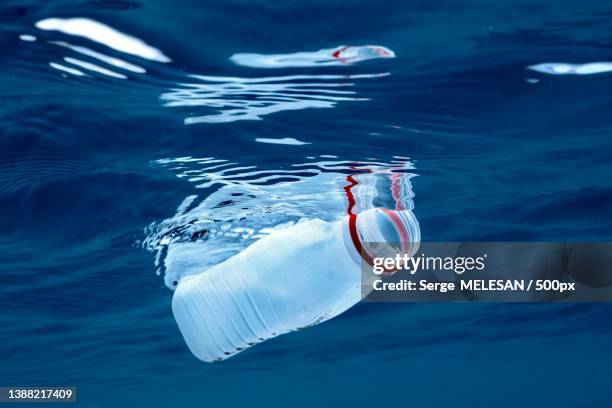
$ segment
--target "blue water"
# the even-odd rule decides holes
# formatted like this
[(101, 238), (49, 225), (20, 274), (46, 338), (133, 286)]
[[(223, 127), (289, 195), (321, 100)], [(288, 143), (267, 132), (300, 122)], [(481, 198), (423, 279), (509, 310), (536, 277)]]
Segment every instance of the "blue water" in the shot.
[[(545, 61), (579, 64), (612, 60), (612, 6), (606, 1), (481, 1), (339, 2), (321, 1), (263, 2), (237, 1), (6, 1), (0, 5), (2, 56), (0, 75), (0, 215), (2, 258), (0, 270), (0, 385), (74, 385), (81, 406), (247, 406), (498, 406), (609, 406), (612, 390), (612, 307), (607, 304), (361, 304), (339, 317), (314, 328), (273, 339), (222, 363), (204, 364), (189, 354), (171, 314), (171, 277), (185, 266), (167, 263), (172, 248), (197, 247), (184, 260), (194, 267), (205, 266), (239, 251), (266, 229), (307, 218), (337, 219), (343, 177), (364, 166), (404, 167), (423, 241), (609, 241), (611, 237), (612, 175), (612, 72), (587, 75), (552, 75), (525, 68)], [(289, 54), (368, 44), (387, 47), (396, 57), (327, 64), (307, 58), (307, 66), (239, 66), (233, 54)], [(57, 20), (36, 26), (39, 21), (84, 17), (141, 41), (126, 48), (104, 42), (113, 36), (85, 36), (50, 28)]]

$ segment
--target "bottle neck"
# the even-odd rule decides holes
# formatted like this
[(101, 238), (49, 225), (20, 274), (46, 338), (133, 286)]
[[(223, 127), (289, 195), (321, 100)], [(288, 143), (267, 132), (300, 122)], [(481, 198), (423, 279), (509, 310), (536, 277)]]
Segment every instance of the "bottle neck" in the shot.
[(343, 219), (343, 234), (346, 247), (355, 262), (360, 263), (364, 261), (372, 266), (374, 256), (393, 256), (398, 253), (413, 255), (418, 248), (420, 240), (420, 230), (418, 222), (411, 210), (404, 210), (398, 211), (379, 208), (375, 208), (356, 215), (352, 214)]

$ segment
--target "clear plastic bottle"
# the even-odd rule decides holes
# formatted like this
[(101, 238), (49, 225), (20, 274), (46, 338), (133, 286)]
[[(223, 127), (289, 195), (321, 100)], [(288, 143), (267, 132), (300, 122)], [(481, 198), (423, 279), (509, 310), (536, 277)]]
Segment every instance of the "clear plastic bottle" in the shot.
[(176, 321), (189, 348), (199, 359), (209, 362), (223, 360), (255, 344), (284, 333), (320, 323), (340, 314), (361, 300), (361, 255), (363, 242), (399, 242), (413, 254), (421, 238), (418, 223), (411, 210), (392, 211), (375, 208), (356, 215), (349, 215), (334, 223), (315, 220), (306, 221), (276, 232), (254, 243), (238, 254), (196, 276), (186, 277), (180, 281), (174, 295), (172, 306)]

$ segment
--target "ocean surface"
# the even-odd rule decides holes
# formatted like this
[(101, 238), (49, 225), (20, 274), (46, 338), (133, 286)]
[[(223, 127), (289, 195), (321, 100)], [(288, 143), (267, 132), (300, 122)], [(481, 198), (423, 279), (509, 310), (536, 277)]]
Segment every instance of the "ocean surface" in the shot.
[[(309, 218), (338, 219), (346, 211), (346, 176), (360, 177), (362, 205), (387, 206), (398, 200), (414, 208), (423, 241), (611, 241), (612, 226), (612, 54), (612, 3), (605, 1), (395, 1), (391, 2), (321, 1), (6, 1), (0, 4), (2, 67), (0, 71), (0, 248), (0, 385), (76, 385), (80, 406), (285, 406), (494, 407), (563, 406), (608, 407), (612, 396), (612, 304), (427, 303), (409, 304), (363, 303), (325, 324), (270, 340), (221, 363), (205, 364), (190, 355), (169, 309), (174, 281), (186, 274), (200, 273), (271, 231)], [(399, 195), (390, 193), (394, 178), (403, 186)]]

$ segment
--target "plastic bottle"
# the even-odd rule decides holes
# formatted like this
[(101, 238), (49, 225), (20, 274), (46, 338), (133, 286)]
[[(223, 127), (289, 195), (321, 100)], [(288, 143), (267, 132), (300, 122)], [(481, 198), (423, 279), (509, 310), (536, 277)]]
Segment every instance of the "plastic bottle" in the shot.
[(418, 223), (411, 210), (390, 210), (374, 208), (357, 215), (351, 214), (336, 222), (331, 223), (315, 219), (303, 222), (276, 232), (257, 241), (238, 254), (196, 276), (185, 277), (179, 283), (173, 298), (172, 309), (179, 328), (189, 348), (196, 357), (207, 362), (223, 360), (249, 347), (278, 335), (320, 323), (340, 314), (361, 300), (361, 257), (367, 261), (368, 256), (363, 249), (363, 242), (386, 242), (401, 243), (404, 250), (413, 255), (421, 238)]

